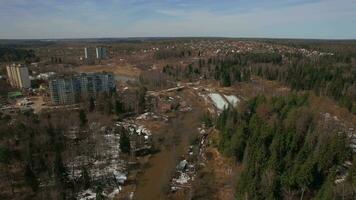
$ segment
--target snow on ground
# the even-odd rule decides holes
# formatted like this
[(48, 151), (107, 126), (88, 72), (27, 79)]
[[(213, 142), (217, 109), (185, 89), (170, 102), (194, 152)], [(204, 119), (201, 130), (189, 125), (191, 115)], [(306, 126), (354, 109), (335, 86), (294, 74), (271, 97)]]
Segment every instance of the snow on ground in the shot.
[[(78, 200), (95, 200), (96, 198), (96, 193), (91, 190), (90, 188), (79, 193), (77, 197)], [(105, 192), (101, 193), (103, 194), (103, 196), (107, 197), (107, 199), (114, 199), (116, 195), (120, 193), (121, 189), (120, 185), (118, 188), (113, 189), (113, 191), (112, 192), (108, 194)]]
[(156, 120), (162, 120), (167, 121), (167, 119), (168, 121), (167, 116), (159, 114), (156, 114), (152, 112), (147, 112), (145, 113), (144, 113), (137, 117), (136, 120), (147, 120), (151, 119)]
[[(90, 138), (84, 142), (89, 142), (91, 148), (83, 151), (83, 155), (74, 156), (66, 161), (66, 165), (68, 168), (70, 178), (76, 180), (82, 177), (84, 170), (87, 171), (92, 181), (102, 183), (104, 192), (102, 194), (112, 200), (121, 190), (121, 185), (127, 181), (127, 161), (126, 161), (120, 157), (120, 135), (118, 132), (119, 128), (123, 128), (128, 131), (130, 135), (135, 135), (143, 137), (145, 140), (145, 146), (152, 134), (151, 134), (150, 130), (139, 124), (136, 124), (134, 120), (128, 120), (121, 122), (116, 122), (114, 127), (107, 127), (103, 126), (98, 123), (91, 123), (88, 130)], [(93, 192), (96, 188), (91, 188), (87, 190), (83, 190), (77, 194), (77, 199), (82, 200), (88, 200), (95, 199), (96, 194)], [(156, 115), (148, 113), (142, 116), (142, 119), (155, 117)], [(91, 141), (95, 141), (95, 143), (90, 143)]]
[(119, 194), (119, 193), (121, 189), (121, 187), (114, 189), (113, 192), (112, 192), (106, 196), (110, 199), (114, 199), (117, 194)]
[(78, 200), (95, 200), (96, 198), (96, 192), (95, 194), (92, 190), (88, 189), (89, 190), (86, 190), (78, 194)]
[(234, 95), (224, 95), (224, 96), (227, 100), (233, 107), (237, 106), (237, 105), (240, 101), (241, 100)]
[(142, 134), (147, 136), (151, 136), (152, 135), (150, 131), (151, 130), (149, 130), (142, 125), (141, 125), (137, 127), (136, 132), (139, 136), (140, 135)]
[(181, 172), (181, 173), (178, 179), (175, 179), (175, 182), (180, 184), (184, 184), (188, 183), (188, 182), (190, 179), (189, 175), (188, 175), (185, 173)]
[(216, 93), (210, 93), (209, 96), (210, 98), (213, 102), (217, 109), (222, 110), (223, 110), (228, 107), (228, 102), (226, 102), (222, 96), (220, 94)]
[(198, 93), (199, 96), (203, 98), (205, 102), (208, 102), (208, 99), (206, 95), (201, 93)]
[[(99, 124), (92, 123), (90, 127), (89, 131), (96, 143), (92, 147), (92, 149), (85, 151), (85, 154), (76, 156), (66, 161), (66, 165), (69, 171), (69, 178), (77, 180), (83, 175), (83, 169), (86, 169), (90, 177), (93, 182), (99, 182), (103, 184), (103, 189), (107, 192), (102, 194), (112, 200), (116, 194), (120, 191), (120, 186), (117, 184), (123, 184), (127, 179), (126, 161), (120, 158), (120, 150), (119, 145), (120, 135), (116, 132), (114, 128), (105, 128)], [(93, 191), (95, 191), (95, 187), (90, 189), (84, 190), (78, 193), (77, 199), (82, 200), (90, 200), (95, 199), (96, 195)]]

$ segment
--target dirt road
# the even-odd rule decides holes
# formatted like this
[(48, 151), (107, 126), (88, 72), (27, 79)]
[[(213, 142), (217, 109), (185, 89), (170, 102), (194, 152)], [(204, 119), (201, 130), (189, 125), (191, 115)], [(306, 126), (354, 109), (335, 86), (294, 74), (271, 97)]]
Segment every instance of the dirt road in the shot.
[(185, 153), (190, 145), (190, 141), (198, 134), (197, 129), (201, 124), (201, 116), (203, 112), (199, 103), (193, 95), (187, 91), (182, 91), (180, 95), (188, 102), (192, 105), (193, 109), (192, 111), (185, 113), (179, 113), (179, 115), (166, 124), (158, 131), (157, 135), (163, 136), (164, 140), (160, 146), (161, 151), (150, 158), (147, 169), (139, 176), (137, 188), (135, 194), (135, 199), (140, 200), (155, 200), (166, 199), (165, 191), (169, 191), (170, 187), (169, 183), (171, 175), (174, 171), (181, 155)]

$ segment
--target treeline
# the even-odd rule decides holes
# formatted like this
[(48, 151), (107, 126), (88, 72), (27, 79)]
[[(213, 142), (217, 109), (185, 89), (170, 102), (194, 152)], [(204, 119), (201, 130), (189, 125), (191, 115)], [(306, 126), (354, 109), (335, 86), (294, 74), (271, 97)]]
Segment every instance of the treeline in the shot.
[(192, 52), (190, 50), (180, 49), (160, 49), (154, 53), (154, 58), (159, 59), (179, 58), (189, 57), (192, 56)]
[[(62, 155), (65, 148), (65, 139), (63, 133), (63, 129), (52, 125), (50, 115), (45, 119), (40, 120), (40, 116), (29, 113), (19, 116), (15, 119), (5, 115), (0, 115), (0, 165), (2, 180), (0, 185), (2, 189), (0, 195), (0, 199), (7, 199), (11, 198), (18, 199), (36, 199), (36, 194), (42, 193), (46, 199), (65, 199), (74, 194), (72, 184), (68, 178), (68, 171), (64, 164)], [(48, 190), (44, 191), (39, 190), (42, 187), (47, 187)], [(40, 185), (40, 177), (44, 185)]]
[(259, 63), (270, 63), (279, 65), (283, 62), (282, 55), (275, 53), (246, 53), (244, 54), (235, 54), (222, 57), (222, 56), (213, 57), (208, 59), (199, 59), (197, 63), (193, 63), (188, 65), (184, 67), (167, 65), (163, 68), (163, 72), (177, 79), (182, 79), (186, 78), (193, 79), (195, 78), (214, 79), (220, 82), (221, 85), (226, 87), (238, 82), (246, 81), (250, 80), (251, 70), (249, 66), (250, 64)]
[(230, 86), (237, 82), (246, 81), (250, 80), (251, 74), (259, 76), (269, 80), (277, 80), (287, 85), (293, 90), (312, 90), (318, 95), (330, 97), (339, 102), (340, 105), (346, 108), (352, 113), (356, 114), (356, 74), (355, 59), (352, 53), (343, 53), (337, 52), (330, 54), (307, 56), (300, 53), (294, 53), (283, 55), (275, 52), (269, 53), (262, 53), (254, 53), (234, 54), (214, 57), (207, 59), (200, 59), (196, 62), (183, 67), (167, 65), (163, 68), (163, 72), (176, 79), (195, 79), (199, 78), (208, 79), (214, 79), (220, 82), (221, 86)]
[(126, 91), (125, 96), (121, 93), (115, 93), (117, 92), (109, 93), (103, 93), (99, 94), (96, 98), (91, 97), (86, 100), (86, 110), (89, 112), (98, 112), (102, 114), (109, 115), (113, 115), (114, 113), (117, 117), (121, 118), (124, 116), (136, 113), (136, 114), (143, 113), (146, 107), (146, 101), (145, 96), (147, 91), (147, 87), (140, 86), (135, 89), (130, 91)]
[(161, 89), (172, 87), (176, 86), (175, 85), (172, 81), (169, 81), (169, 76), (168, 78), (167, 74), (161, 73), (162, 72), (156, 70), (152, 70), (152, 71), (142, 71), (138, 79), (140, 84), (143, 85), (150, 90)]
[(0, 48), (0, 62), (10, 62), (21, 61), (30, 62), (39, 61), (39, 58), (37, 58), (34, 51), (32, 50), (21, 49), (15, 48)]
[(355, 40), (331, 40), (327, 41), (323, 40), (281, 40), (276, 40), (270, 39), (272, 40), (262, 41), (268, 43), (275, 44), (279, 44), (288, 46), (296, 48), (303, 48), (311, 51), (316, 50), (322, 52), (334, 52), (335, 56), (341, 59), (348, 60), (353, 57), (354, 59), (356, 56), (356, 44)]
[(344, 59), (343, 57), (333, 56), (321, 56), (316, 59), (308, 58), (304, 58), (291, 60), (291, 64), (281, 65), (256, 65), (252, 68), (253, 73), (269, 80), (277, 80), (289, 86), (294, 90), (313, 90), (318, 95), (328, 96), (338, 101), (341, 106), (345, 107), (351, 112), (356, 113), (356, 69), (351, 62), (351, 58)]
[(217, 57), (208, 59), (207, 64), (215, 66), (213, 73), (213, 77), (220, 82), (222, 86), (230, 86), (237, 82), (250, 81), (251, 71), (250, 65), (257, 63), (270, 63), (274, 64), (279, 65), (283, 62), (282, 55), (275, 53), (269, 53), (265, 52), (263, 53), (255, 53), (235, 54), (227, 56), (223, 58)]
[[(310, 108), (307, 95), (299, 95), (293, 94), (285, 97), (275, 97), (268, 99), (263, 96), (259, 96), (249, 101), (238, 109), (226, 109), (217, 119), (216, 126), (220, 132), (219, 150), (227, 155), (234, 156), (243, 166), (242, 170), (237, 179), (236, 199), (354, 199), (356, 192), (356, 160), (351, 157), (351, 151), (347, 146), (346, 133), (339, 133), (336, 127), (325, 126), (318, 115), (313, 113)], [(342, 173), (341, 166), (348, 160), (353, 160), (353, 167), (349, 168), (344, 182), (338, 185), (334, 183), (336, 176)]]

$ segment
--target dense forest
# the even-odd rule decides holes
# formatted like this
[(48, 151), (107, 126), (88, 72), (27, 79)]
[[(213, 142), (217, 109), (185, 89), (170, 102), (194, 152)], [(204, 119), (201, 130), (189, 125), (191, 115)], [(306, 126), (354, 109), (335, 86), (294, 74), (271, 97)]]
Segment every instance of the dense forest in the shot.
[(237, 82), (246, 81), (250, 80), (251, 72), (250, 63), (261, 63), (282, 64), (282, 55), (275, 53), (247, 53), (245, 54), (236, 54), (224, 56), (220, 56), (214, 57), (207, 59), (199, 59), (197, 63), (193, 63), (183, 67), (167, 65), (164, 67), (162, 72), (171, 76), (177, 79), (192, 78), (196, 78), (200, 77), (206, 79), (213, 79), (218, 81), (223, 86), (228, 87)]
[(356, 68), (351, 57), (342, 55), (334, 55), (332, 56), (323, 56), (316, 58), (299, 58), (295, 56), (290, 58), (289, 57), (290, 63), (283, 65), (254, 65), (253, 69), (253, 73), (264, 78), (271, 80), (277, 80), (289, 86), (294, 90), (313, 90), (318, 95), (328, 96), (338, 101), (341, 106), (345, 107), (351, 112), (356, 113)]
[(0, 48), (0, 62), (7, 62), (22, 61), (31, 62), (38, 61), (38, 59), (35, 54), (33, 50), (29, 50), (16, 48)]
[(162, 72), (176, 79), (182, 79), (187, 78), (192, 79), (196, 78), (213, 79), (218, 81), (222, 86), (227, 87), (237, 82), (246, 81), (250, 80), (251, 71), (249, 67), (247, 67), (248, 62), (247, 62), (249, 58), (255, 59), (262, 62), (278, 62), (279, 58), (272, 54), (265, 54), (261, 55), (259, 54), (255, 56), (247, 55), (236, 54), (236, 55), (224, 57), (217, 57), (206, 59), (201, 59), (196, 63), (187, 65), (186, 67), (183, 67), (167, 65), (163, 68)]
[[(223, 111), (216, 121), (216, 125), (221, 135), (218, 146), (220, 151), (229, 156), (233, 156), (242, 165), (242, 169), (237, 180), (236, 199), (243, 199), (354, 199), (356, 194), (356, 160), (351, 154), (346, 138), (346, 134), (335, 124), (325, 123), (319, 113), (313, 113), (309, 105), (308, 95), (293, 94), (283, 97), (273, 97), (269, 99), (263, 96), (258, 96), (250, 100), (245, 104), (236, 109), (231, 108)], [(345, 181), (339, 184), (335, 184), (336, 177), (341, 175), (346, 176)], [(353, 167), (347, 168), (342, 167), (346, 161), (353, 162)]]
[(172, 49), (162, 49), (160, 50), (159, 50), (154, 53), (154, 57), (157, 59), (162, 59), (177, 58), (181, 58), (188, 57), (192, 55), (192, 52), (190, 50), (180, 49), (182, 50)]
[(200, 59), (196, 62), (183, 67), (167, 65), (163, 68), (163, 72), (176, 79), (182, 79), (187, 78), (192, 79), (196, 78), (213, 79), (217, 80), (223, 86), (230, 86), (238, 82), (250, 80), (251, 75), (256, 75), (269, 80), (276, 80), (285, 84), (293, 90), (313, 90), (315, 94), (329, 97), (335, 100), (342, 106), (346, 108), (352, 113), (356, 113), (356, 72), (355, 59), (356, 55), (346, 52), (307, 56), (300, 53), (281, 54), (276, 52), (272, 53), (260, 52), (262, 53), (251, 53), (235, 54), (212, 57), (208, 59)]

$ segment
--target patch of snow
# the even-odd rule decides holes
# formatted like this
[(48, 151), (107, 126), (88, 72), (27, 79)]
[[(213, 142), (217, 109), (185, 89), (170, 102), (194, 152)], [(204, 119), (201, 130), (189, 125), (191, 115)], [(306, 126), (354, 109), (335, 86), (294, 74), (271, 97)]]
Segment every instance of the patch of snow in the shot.
[(224, 95), (224, 96), (227, 100), (233, 107), (237, 106), (237, 105), (240, 101), (241, 100), (234, 95)]
[(129, 199), (132, 200), (134, 197), (134, 192), (131, 192), (129, 196)]
[(210, 98), (213, 102), (215, 106), (218, 110), (223, 110), (228, 107), (228, 104), (220, 94), (216, 93), (210, 93), (209, 96)]
[(151, 135), (152, 135), (150, 131), (151, 130), (146, 129), (145, 127), (141, 125), (142, 126), (137, 127), (136, 132), (138, 135), (142, 135), (141, 134), (150, 136)]
[(152, 117), (153, 113), (147, 112), (142, 114), (135, 119), (139, 120), (147, 120), (151, 115)]
[(78, 200), (95, 200), (96, 198), (96, 192), (95, 194), (92, 190), (88, 189), (84, 191), (83, 191), (78, 194)]
[(118, 171), (116, 171), (113, 173), (117, 182), (121, 184), (125, 184), (123, 183), (127, 180), (127, 176), (124, 174)]
[(117, 194), (119, 194), (119, 193), (121, 189), (121, 187), (114, 189), (113, 192), (112, 192), (106, 196), (110, 199), (114, 199)]
[(189, 183), (187, 182), (191, 179), (190, 178), (186, 173), (181, 173), (178, 179), (175, 180), (175, 182), (180, 184), (184, 184)]

